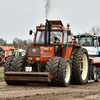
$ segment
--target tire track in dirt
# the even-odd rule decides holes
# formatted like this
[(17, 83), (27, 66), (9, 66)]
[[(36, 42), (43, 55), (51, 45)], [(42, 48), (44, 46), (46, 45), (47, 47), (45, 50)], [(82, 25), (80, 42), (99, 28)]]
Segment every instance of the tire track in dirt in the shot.
[(82, 100), (82, 99), (85, 100), (83, 99), (89, 100), (96, 99), (96, 95), (99, 94), (100, 94), (100, 82), (90, 83), (83, 85), (70, 85), (67, 87), (52, 87), (48, 86), (45, 84), (34, 83), (34, 84), (31, 83), (26, 86), (15, 86), (9, 85), (9, 86), (5, 84), (7, 83), (3, 82), (0, 82), (0, 94), (4, 95), (2, 94), (4, 94), (9, 96), (9, 99), (7, 100), (14, 100), (12, 99), (17, 100), (15, 99), (20, 100), (25, 100), (26, 97), (27, 99), (28, 100), (75, 100), (73, 99), (79, 100), (77, 99)]

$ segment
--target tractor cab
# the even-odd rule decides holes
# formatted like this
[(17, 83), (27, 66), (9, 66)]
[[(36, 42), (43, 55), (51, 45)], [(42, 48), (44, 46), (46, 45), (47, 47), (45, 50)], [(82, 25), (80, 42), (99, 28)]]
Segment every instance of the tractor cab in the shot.
[(98, 43), (99, 39), (98, 41), (98, 36), (94, 34), (95, 35), (91, 35), (90, 33), (86, 33), (79, 35), (75, 35), (73, 36), (75, 41), (76, 41), (78, 42), (76, 43), (84, 48), (86, 48), (90, 56), (91, 55), (99, 55), (99, 41)]
[[(68, 24), (66, 28), (64, 27), (63, 26), (62, 22), (59, 20), (46, 20), (46, 24), (45, 25), (41, 24), (39, 25), (41, 26), (37, 26), (36, 29), (36, 33), (35, 35), (33, 44), (28, 49), (29, 53), (28, 51), (28, 60), (33, 60), (33, 59), (41, 61), (46, 61), (51, 57), (55, 56), (59, 56), (64, 58), (66, 58), (64, 57), (69, 58), (71, 51), (72, 48), (68, 47), (70, 48), (67, 48), (68, 45), (72, 45), (73, 43), (71, 32), (69, 27), (70, 25)], [(30, 30), (30, 34), (32, 34), (32, 30)], [(68, 49), (70, 50), (68, 50), (69, 52), (69, 53), (65, 51)]]

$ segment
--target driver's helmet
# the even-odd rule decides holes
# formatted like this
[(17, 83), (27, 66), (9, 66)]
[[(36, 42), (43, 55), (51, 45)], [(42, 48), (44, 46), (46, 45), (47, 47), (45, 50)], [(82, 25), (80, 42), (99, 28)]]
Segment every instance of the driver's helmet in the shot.
[(55, 36), (55, 41), (56, 43), (60, 43), (60, 37), (59, 36)]

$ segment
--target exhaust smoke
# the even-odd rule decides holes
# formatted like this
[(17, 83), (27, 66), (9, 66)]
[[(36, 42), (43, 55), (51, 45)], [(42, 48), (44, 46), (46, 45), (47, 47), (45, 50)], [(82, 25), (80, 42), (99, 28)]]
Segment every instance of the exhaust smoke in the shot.
[(51, 5), (50, 4), (51, 0), (45, 0), (46, 4), (45, 5), (45, 17), (47, 20), (49, 12), (50, 11), (50, 7)]

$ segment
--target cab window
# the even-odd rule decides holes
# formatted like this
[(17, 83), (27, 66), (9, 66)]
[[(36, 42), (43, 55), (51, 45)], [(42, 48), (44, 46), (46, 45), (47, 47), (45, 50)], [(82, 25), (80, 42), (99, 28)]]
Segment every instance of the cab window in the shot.
[(65, 31), (64, 34), (64, 44), (67, 44), (67, 31)]
[(72, 42), (71, 37), (69, 34), (69, 38), (68, 43), (71, 43)]

